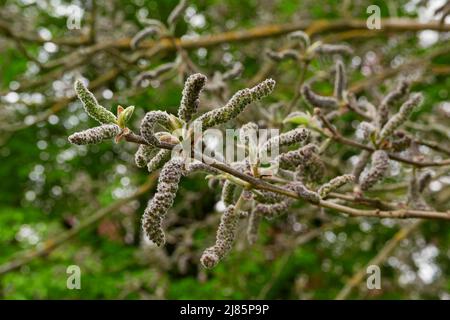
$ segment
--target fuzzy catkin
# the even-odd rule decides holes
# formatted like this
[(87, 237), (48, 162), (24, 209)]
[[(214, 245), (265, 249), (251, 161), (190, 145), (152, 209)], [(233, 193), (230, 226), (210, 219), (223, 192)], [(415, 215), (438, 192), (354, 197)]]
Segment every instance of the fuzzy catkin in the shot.
[(202, 265), (206, 268), (210, 269), (214, 267), (220, 260), (224, 258), (231, 249), (236, 235), (239, 219), (239, 215), (235, 212), (235, 208), (232, 204), (226, 208), (224, 213), (222, 214), (221, 219), (216, 236), (216, 240), (215, 245), (206, 249), (203, 253), (200, 260)]
[(251, 89), (243, 89), (234, 94), (224, 107), (210, 111), (199, 117), (196, 121), (200, 121), (204, 130), (220, 124), (225, 123), (239, 115), (245, 108), (249, 104), (266, 96), (272, 92), (276, 82), (272, 79), (267, 79)]
[(162, 149), (158, 151), (158, 152), (147, 164), (147, 169), (149, 173), (151, 173), (158, 169), (166, 162), (170, 159), (171, 155), (171, 150)]
[(430, 182), (432, 178), (432, 174), (430, 171), (426, 171), (419, 176), (418, 181), (418, 186), (419, 192), (421, 192), (422, 193), (426, 187), (427, 187)]
[(318, 54), (337, 54), (352, 55), (354, 52), (352, 48), (346, 45), (340, 44), (341, 45), (327, 44), (322, 44), (315, 48), (314, 52)]
[(285, 199), (285, 196), (278, 193), (265, 190), (258, 190), (253, 192), (254, 196), (254, 198), (257, 202), (267, 204), (273, 204), (279, 202), (280, 202)]
[(365, 175), (360, 178), (360, 186), (361, 190), (366, 191), (379, 181), (384, 177), (389, 167), (389, 159), (388, 154), (382, 150), (378, 150), (372, 153), (371, 160), (371, 167), (369, 171)]
[(312, 161), (316, 160), (314, 156), (318, 151), (318, 147), (311, 143), (299, 149), (283, 153), (276, 157), (275, 162), (278, 163), (280, 168), (285, 169), (293, 169), (300, 165), (308, 165)]
[(176, 23), (177, 21), (182, 15), (187, 8), (188, 6), (188, 1), (186, 0), (180, 0), (180, 1), (177, 5), (172, 11), (169, 15), (168, 19), (167, 20), (168, 25), (170, 26)]
[(389, 109), (398, 101), (405, 97), (408, 92), (409, 88), (408, 83), (403, 79), (396, 88), (392, 91), (387, 94), (382, 100), (378, 108), (376, 118), (376, 123), (379, 129), (383, 128), (388, 120), (389, 114)]
[(195, 161), (188, 164), (187, 168), (187, 172), (190, 173), (198, 171), (201, 171), (209, 174), (216, 175), (220, 174), (220, 171), (217, 169), (199, 161)]
[(236, 185), (228, 180), (225, 180), (224, 184), (223, 185), (221, 196), (221, 199), (225, 205), (226, 206), (228, 206), (234, 203), (234, 194), (236, 187)]
[(346, 89), (347, 85), (347, 80), (343, 62), (339, 59), (336, 64), (336, 74), (335, 78), (334, 95), (338, 100), (338, 101), (342, 101), (342, 100), (344, 96), (344, 90)]
[(296, 183), (292, 183), (286, 187), (294, 191), (302, 198), (313, 203), (319, 203), (321, 199), (318, 193), (307, 188), (302, 182), (298, 181), (294, 182)]
[(167, 212), (172, 206), (178, 189), (178, 185), (183, 173), (184, 160), (179, 157), (171, 159), (166, 163), (161, 171), (158, 181), (157, 189), (155, 194), (151, 200), (149, 200), (147, 207), (144, 212), (142, 223), (143, 229), (148, 238), (158, 246), (165, 244), (165, 236), (162, 227), (163, 220)]
[(297, 128), (284, 133), (272, 138), (265, 142), (260, 151), (260, 155), (270, 152), (274, 146), (278, 146), (278, 148), (291, 145), (297, 143), (302, 143), (309, 140), (310, 136), (310, 131), (306, 129), (302, 128)]
[(331, 192), (346, 184), (354, 181), (356, 177), (351, 174), (347, 174), (345, 175), (339, 176), (334, 178), (327, 183), (323, 185), (318, 189), (318, 193), (321, 198), (324, 198)]
[(68, 139), (70, 143), (78, 145), (95, 144), (99, 143), (105, 140), (113, 138), (119, 134), (121, 130), (118, 125), (112, 124), (107, 124), (95, 127), (79, 132), (77, 132), (69, 136)]
[(247, 239), (249, 243), (249, 244), (253, 245), (257, 241), (258, 237), (258, 233), (261, 220), (261, 216), (260, 213), (255, 210), (252, 210), (249, 217), (248, 221), (247, 230)]
[(314, 107), (329, 109), (333, 109), (338, 107), (338, 103), (336, 99), (333, 97), (322, 96), (317, 94), (313, 92), (309, 85), (304, 85), (302, 88), (302, 94), (305, 99), (308, 103)]
[(222, 80), (225, 81), (226, 81), (237, 78), (239, 76), (240, 76), (244, 69), (244, 68), (242, 64), (243, 63), (237, 62), (228, 70), (222, 74)]
[(411, 146), (412, 141), (411, 137), (410, 137), (403, 132), (398, 131), (393, 133), (393, 139), (390, 139), (390, 147), (393, 151), (398, 152), (402, 151), (406, 149)]
[(278, 51), (280, 52), (270, 50), (266, 51), (267, 56), (274, 61), (278, 62), (284, 60), (290, 59), (294, 60), (298, 60), (300, 59), (300, 55), (296, 50), (290, 49), (285, 49), (287, 50)]
[(167, 112), (159, 111), (149, 111), (145, 116), (141, 123), (140, 132), (142, 136), (146, 141), (148, 143), (153, 146), (156, 146), (160, 143), (154, 132), (155, 126), (158, 124), (165, 126), (170, 126), (170, 117)]
[(153, 157), (155, 149), (154, 147), (141, 144), (135, 154), (135, 162), (138, 167), (141, 168), (145, 167), (148, 163)]
[(286, 213), (289, 208), (293, 202), (293, 199), (285, 197), (282, 201), (275, 203), (271, 204), (267, 204), (259, 203), (255, 206), (255, 212), (268, 219), (272, 219), (280, 216)]
[(159, 28), (158, 28), (154, 26), (149, 26), (141, 30), (132, 38), (130, 42), (130, 46), (133, 50), (137, 49), (138, 46), (141, 41), (147, 37), (155, 35), (159, 33), (160, 32)]
[(352, 171), (352, 175), (355, 176), (355, 181), (358, 182), (361, 174), (366, 166), (370, 158), (371, 154), (372, 153), (366, 150), (363, 150), (358, 157), (358, 159)]
[(197, 73), (188, 77), (185, 83), (182, 93), (182, 97), (179, 108), (178, 113), (179, 118), (185, 121), (190, 121), (192, 117), (197, 111), (199, 104), (199, 96), (205, 85), (207, 78), (204, 74)]
[(387, 137), (391, 136), (395, 129), (396, 129), (406, 121), (415, 108), (421, 104), (423, 100), (422, 94), (418, 93), (411, 95), (409, 99), (401, 106), (399, 112), (389, 119), (389, 120), (384, 126), (379, 135), (379, 141), (383, 141)]
[(310, 45), (310, 38), (308, 34), (303, 31), (296, 31), (294, 32), (293, 32), (288, 35), (289, 39), (299, 41), (302, 46), (303, 49), (305, 49), (309, 47)]
[(364, 141), (368, 139), (376, 130), (376, 127), (371, 123), (364, 121), (358, 125), (358, 131), (360, 131), (362, 136), (362, 140)]
[(112, 124), (116, 123), (117, 119), (115, 115), (111, 112), (99, 104), (97, 100), (93, 94), (85, 87), (81, 80), (76, 80), (74, 87), (76, 93), (83, 105), (85, 110), (88, 115), (102, 124)]
[(177, 63), (175, 63), (171, 62), (162, 64), (155, 68), (151, 70), (145, 71), (139, 74), (134, 81), (134, 86), (139, 86), (146, 80), (152, 80), (157, 78), (163, 74), (175, 68), (176, 64)]

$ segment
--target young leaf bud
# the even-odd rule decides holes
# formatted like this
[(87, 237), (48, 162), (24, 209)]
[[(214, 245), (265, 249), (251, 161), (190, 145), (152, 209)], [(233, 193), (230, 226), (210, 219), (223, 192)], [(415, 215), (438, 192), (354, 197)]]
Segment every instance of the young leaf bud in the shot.
[(126, 128), (129, 121), (130, 120), (135, 108), (134, 106), (130, 106), (125, 109), (119, 112), (118, 113), (118, 118), (117, 122), (120, 128)]

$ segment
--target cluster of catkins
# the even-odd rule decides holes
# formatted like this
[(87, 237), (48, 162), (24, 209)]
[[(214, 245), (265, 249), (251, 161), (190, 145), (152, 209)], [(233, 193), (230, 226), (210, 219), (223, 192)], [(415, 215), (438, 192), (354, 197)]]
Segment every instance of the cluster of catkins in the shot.
[[(183, 176), (195, 171), (201, 171), (222, 180), (222, 200), (226, 207), (221, 219), (217, 234), (216, 243), (205, 251), (201, 259), (202, 264), (208, 268), (215, 266), (231, 249), (240, 218), (248, 215), (248, 239), (250, 243), (256, 242), (259, 223), (262, 217), (270, 219), (284, 214), (293, 202), (291, 198), (268, 191), (249, 189), (241, 184), (239, 179), (235, 179), (204, 163), (188, 158), (192, 155), (172, 153), (171, 148), (164, 148), (164, 144), (174, 146), (181, 144), (192, 132), (189, 128), (200, 123), (204, 129), (223, 124), (237, 117), (249, 104), (270, 94), (274, 90), (275, 80), (268, 79), (253, 87), (237, 91), (224, 106), (195, 117), (199, 106), (200, 94), (206, 85), (207, 77), (199, 73), (188, 76), (184, 87), (177, 116), (161, 111), (151, 111), (146, 114), (140, 125), (140, 135), (145, 143), (140, 144), (135, 156), (136, 166), (145, 167), (151, 172), (162, 167), (155, 194), (149, 201), (142, 218), (142, 224), (145, 235), (157, 245), (161, 247), (165, 242), (165, 235), (162, 227), (165, 215), (173, 204), (180, 180)], [(240, 140), (255, 150), (252, 160), (250, 154), (242, 161), (228, 164), (235, 170), (258, 177), (265, 172), (270, 172), (288, 181), (285, 187), (295, 192), (306, 201), (317, 203), (331, 192), (346, 183), (353, 181), (353, 175), (345, 175), (335, 178), (321, 186), (317, 183), (323, 178), (325, 167), (319, 156), (319, 149), (311, 140), (312, 133), (306, 128), (296, 128), (272, 138), (257, 146), (250, 133), (258, 131), (258, 125), (249, 122), (240, 129)], [(75, 84), (75, 91), (90, 116), (100, 122), (100, 126), (72, 134), (69, 138), (70, 142), (76, 144), (90, 144), (113, 138), (127, 137), (131, 132), (126, 126), (134, 107), (120, 108), (117, 116), (99, 104), (92, 93), (78, 80)], [(275, 148), (287, 149), (271, 161), (270, 167), (259, 166), (259, 159), (271, 152)], [(182, 134), (172, 134), (181, 128)], [(292, 150), (287, 150), (293, 146), (298, 146)], [(238, 201), (242, 198), (247, 201)]]

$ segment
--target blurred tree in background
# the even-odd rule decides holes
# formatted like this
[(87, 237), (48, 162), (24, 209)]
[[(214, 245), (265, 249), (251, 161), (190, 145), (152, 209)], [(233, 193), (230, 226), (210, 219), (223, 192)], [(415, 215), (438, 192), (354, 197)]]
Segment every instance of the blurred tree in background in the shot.
[[(433, 220), (415, 221), (395, 219), (355, 218), (329, 212), (299, 201), (290, 210), (285, 218), (263, 221), (257, 243), (250, 246), (241, 231), (232, 251), (215, 269), (205, 270), (199, 263), (200, 254), (213, 242), (220, 215), (220, 190), (209, 188), (203, 175), (195, 174), (183, 180), (174, 205), (165, 223), (168, 235), (166, 246), (157, 247), (142, 238), (140, 219), (148, 199), (153, 195), (157, 174), (149, 174), (133, 165), (136, 145), (110, 142), (92, 146), (72, 146), (66, 139), (72, 133), (95, 125), (74, 95), (73, 84), (78, 77), (88, 78), (90, 88), (103, 105), (114, 112), (118, 105), (137, 106), (130, 127), (137, 127), (147, 110), (164, 110), (175, 113), (178, 107), (185, 77), (195, 70), (213, 79), (215, 72), (226, 72), (238, 63), (244, 67), (238, 79), (231, 80), (219, 95), (202, 95), (200, 109), (206, 110), (225, 101), (237, 90), (254, 85), (269, 76), (278, 81), (272, 96), (248, 108), (235, 122), (264, 121), (275, 127), (283, 122), (286, 109), (295, 98), (292, 111), (310, 110), (306, 102), (296, 96), (301, 67), (293, 60), (274, 62), (265, 53), (268, 49), (277, 51), (289, 46), (287, 33), (302, 29), (315, 41), (326, 43), (345, 43), (354, 49), (354, 55), (345, 57), (350, 89), (357, 97), (377, 101), (403, 77), (410, 77), (413, 91), (423, 92), (426, 101), (404, 128), (415, 137), (437, 142), (438, 146), (419, 145), (419, 152), (438, 161), (449, 158), (450, 116), (449, 87), (450, 59), (449, 24), (439, 22), (442, 12), (434, 14), (446, 1), (282, 0), (225, 1), (213, 0), (190, 1), (171, 37), (160, 39), (148, 37), (134, 50), (130, 48), (130, 39), (145, 26), (141, 22), (148, 18), (166, 21), (178, 1), (125, 0), (87, 1), (39, 0), (0, 0), (0, 297), (6, 299), (251, 299), (256, 298), (289, 299), (378, 298), (385, 299), (450, 298), (449, 260), (450, 256), (449, 222)], [(410, 167), (393, 163), (389, 178), (368, 193), (371, 198), (398, 203), (406, 200)], [(436, 211), (449, 211), (450, 194), (448, 166), (436, 166), (425, 198)], [(326, 154), (326, 164), (333, 176), (350, 172), (360, 151), (331, 141)], [(334, 55), (312, 60), (305, 79), (315, 78), (314, 89), (330, 95)], [(175, 68), (136, 87), (136, 80), (142, 72), (176, 60), (184, 60)], [(369, 263), (381, 266), (381, 290), (368, 290), (366, 286), (366, 267)], [(67, 290), (66, 267), (77, 264), (82, 269), (81, 290)], [(377, 5), (381, 10), (382, 30), (371, 30), (366, 27), (368, 5)], [(360, 119), (356, 113), (348, 112), (338, 116), (337, 121), (355, 129)], [(81, 14), (80, 29), (70, 28), (77, 13)]]

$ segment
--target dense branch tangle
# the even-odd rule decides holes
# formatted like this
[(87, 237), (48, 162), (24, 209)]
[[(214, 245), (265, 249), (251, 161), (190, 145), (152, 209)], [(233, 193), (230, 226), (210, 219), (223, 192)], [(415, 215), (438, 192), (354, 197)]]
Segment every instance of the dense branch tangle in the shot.
[[(263, 217), (271, 219), (285, 214), (296, 199), (317, 206), (354, 217), (395, 218), (399, 219), (416, 218), (450, 220), (450, 213), (434, 211), (423, 200), (421, 194), (426, 186), (425, 180), (414, 176), (410, 184), (410, 200), (405, 204), (382, 203), (373, 199), (363, 197), (363, 193), (386, 176), (390, 158), (419, 168), (426, 166), (444, 166), (450, 164), (449, 159), (438, 162), (425, 162), (397, 156), (396, 151), (410, 148), (410, 141), (398, 143), (396, 133), (413, 109), (421, 104), (421, 95), (411, 94), (408, 99), (406, 90), (392, 91), (383, 103), (386, 109), (362, 110), (358, 104), (352, 107), (362, 112), (374, 112), (373, 119), (378, 118), (380, 112), (391, 112), (395, 101), (406, 100), (394, 117), (366, 124), (370, 144), (359, 143), (342, 137), (330, 122), (335, 108), (343, 104), (353, 103), (346, 89), (346, 79), (344, 65), (339, 60), (336, 69), (334, 97), (319, 96), (306, 86), (302, 89), (306, 100), (316, 108), (316, 115), (324, 126), (313, 126), (315, 131), (300, 127), (290, 130), (270, 139), (261, 145), (257, 143), (253, 134), (259, 127), (250, 121), (239, 129), (239, 141), (245, 145), (246, 157), (235, 162), (229, 162), (206, 156), (203, 147), (185, 152), (182, 145), (194, 146), (199, 140), (192, 141), (196, 124), (206, 129), (223, 124), (237, 117), (249, 104), (270, 94), (274, 90), (275, 82), (269, 78), (254, 87), (237, 91), (225, 105), (196, 117), (200, 95), (208, 81), (206, 76), (198, 73), (192, 75), (186, 80), (177, 117), (162, 111), (152, 111), (147, 113), (141, 123), (140, 134), (133, 133), (127, 126), (134, 108), (118, 108), (117, 116), (99, 105), (95, 98), (80, 81), (76, 82), (75, 89), (88, 114), (99, 122), (100, 126), (70, 135), (69, 141), (76, 144), (90, 144), (113, 138), (118, 142), (122, 139), (140, 145), (136, 154), (136, 164), (140, 167), (146, 167), (150, 173), (162, 167), (156, 193), (149, 201), (142, 220), (144, 232), (156, 245), (165, 244), (165, 236), (162, 228), (165, 215), (173, 204), (180, 179), (191, 172), (204, 170), (210, 179), (222, 180), (222, 200), (226, 207), (218, 231), (215, 245), (205, 250), (201, 262), (207, 268), (215, 266), (229, 251), (235, 238), (240, 216), (249, 216), (248, 238), (250, 242), (256, 241), (259, 221)], [(373, 155), (364, 175), (360, 172), (336, 177), (323, 184), (325, 166), (319, 156), (326, 151), (327, 143), (321, 144), (321, 134)], [(267, 166), (261, 165), (262, 154), (276, 147), (285, 150)], [(332, 192), (343, 185), (356, 182), (354, 195), (350, 196)], [(353, 203), (357, 207), (340, 204), (341, 200)], [(361, 170), (370, 160), (367, 156)], [(288, 146), (298, 146), (289, 151)], [(360, 209), (361, 204), (370, 209)]]

